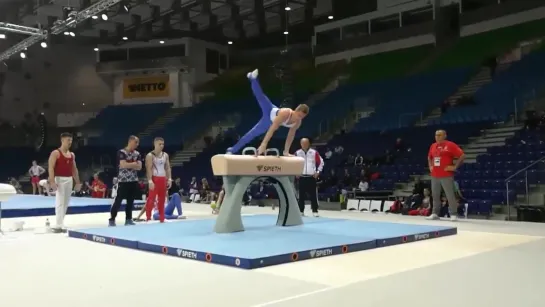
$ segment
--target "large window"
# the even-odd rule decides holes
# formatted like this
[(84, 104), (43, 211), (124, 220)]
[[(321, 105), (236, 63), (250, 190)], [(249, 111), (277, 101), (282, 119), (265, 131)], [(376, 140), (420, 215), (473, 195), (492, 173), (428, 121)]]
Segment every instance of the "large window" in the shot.
[(124, 49), (108, 50), (100, 51), (100, 62), (111, 62), (133, 60), (145, 60), (166, 58), (175, 57), (181, 57), (186, 56), (186, 47), (183, 43), (178, 45), (174, 45), (155, 47), (142, 47), (138, 48)]

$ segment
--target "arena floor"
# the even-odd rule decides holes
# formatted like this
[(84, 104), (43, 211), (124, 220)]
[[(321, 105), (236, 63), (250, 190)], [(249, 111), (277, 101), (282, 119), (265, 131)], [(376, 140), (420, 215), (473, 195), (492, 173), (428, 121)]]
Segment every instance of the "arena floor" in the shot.
[[(256, 269), (250, 271), (110, 246), (69, 238), (65, 235), (43, 234), (44, 217), (28, 218), (4, 219), (2, 225), (6, 235), (0, 237), (0, 293), (3, 305), (12, 306), (95, 307), (99, 306), (164, 307), (181, 304), (193, 307), (204, 306), (252, 307), (265, 306), (287, 307), (348, 306), (372, 306), (397, 307), (409, 304), (420, 307), (452, 306), (499, 307), (506, 306), (543, 306), (542, 289), (545, 282), (545, 266), (543, 259), (545, 248), (545, 227), (541, 224), (464, 220), (457, 223), (458, 235), (401, 245)], [(330, 212), (321, 212), (324, 217), (397, 222), (430, 225), (452, 225), (449, 221), (429, 222), (419, 218), (377, 214)], [(107, 213), (73, 215), (67, 216), (67, 227), (76, 228), (102, 227), (107, 221)], [(210, 217), (208, 206), (188, 204), (183, 208), (189, 219)], [(19, 220), (25, 220), (24, 232), (10, 232), (9, 227)], [(244, 208), (247, 214), (273, 213), (270, 208)]]

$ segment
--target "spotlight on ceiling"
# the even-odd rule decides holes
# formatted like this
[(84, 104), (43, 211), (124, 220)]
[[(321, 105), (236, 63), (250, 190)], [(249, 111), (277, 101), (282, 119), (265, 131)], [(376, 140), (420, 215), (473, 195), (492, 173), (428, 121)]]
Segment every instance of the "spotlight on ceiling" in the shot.
[(101, 16), (102, 20), (107, 21), (108, 20), (108, 16), (106, 14), (102, 14)]
[(126, 36), (122, 38), (123, 40), (127, 41), (128, 40), (128, 36), (127, 38)]
[(69, 34), (70, 36), (75, 37), (75, 33), (73, 32), (69, 32)]
[(228, 41), (228, 44), (231, 45), (234, 43), (232, 41)]
[(285, 7), (285, 11), (289, 11), (292, 9), (289, 7)]
[(166, 42), (162, 40), (158, 42), (161, 44), (164, 44)]
[(329, 16), (328, 17), (329, 20), (333, 20), (334, 18), (335, 17), (331, 15)]
[(98, 20), (98, 16), (94, 15), (93, 17), (92, 15), (92, 19), (96, 20), (97, 18)]
[(4, 34), (0, 34), (0, 39), (6, 39), (6, 35)]
[(42, 48), (47, 48), (47, 46), (48, 46), (46, 42), (41, 42), (41, 44), (40, 44)]
[(71, 33), (67, 32), (62, 33), (66, 36), (71, 35), (69, 34)]
[(99, 48), (94, 48), (94, 51), (97, 52), (99, 51)]
[(20, 55), (21, 58), (24, 59), (26, 58), (26, 54), (23, 52), (21, 52)]
[(284, 31), (283, 33), (284, 35), (288, 35), (290, 33), (288, 31)]

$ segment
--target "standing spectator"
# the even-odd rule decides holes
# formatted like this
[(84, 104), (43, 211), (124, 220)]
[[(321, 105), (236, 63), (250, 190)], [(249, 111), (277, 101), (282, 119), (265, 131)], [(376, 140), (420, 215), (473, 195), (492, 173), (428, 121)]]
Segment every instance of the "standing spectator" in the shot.
[(118, 157), (119, 163), (118, 165), (119, 169), (117, 179), (118, 177), (118, 185), (117, 194), (111, 209), (111, 216), (109, 220), (109, 226), (113, 227), (116, 226), (115, 220), (121, 205), (122, 200), (126, 200), (125, 212), (126, 214), (125, 225), (134, 225), (132, 218), (132, 212), (136, 195), (140, 193), (140, 190), (138, 176), (138, 171), (142, 169), (141, 155), (136, 149), (139, 144), (139, 139), (135, 136), (130, 136), (126, 147), (118, 151)]
[(39, 184), (40, 180), (40, 176), (44, 174), (46, 170), (42, 167), (38, 165), (36, 160), (34, 160), (33, 162), (32, 160), (32, 165), (28, 172), (31, 178), (32, 189), (33, 191), (33, 195), (37, 194), (41, 194), (41, 187)]
[[(436, 143), (431, 144), (428, 155), (428, 163), (431, 176), (431, 189), (433, 201), (433, 214), (428, 218), (434, 220), (439, 219), (441, 207), (441, 187), (444, 191), (449, 205), (451, 209), (450, 212), (456, 212), (457, 206), (457, 201), (455, 193), (454, 174), (457, 169), (462, 163), (464, 159), (464, 153), (458, 145), (453, 142), (446, 140), (447, 135), (445, 130), (438, 130), (435, 134)], [(457, 215), (452, 215), (451, 219), (456, 221)]]
[(319, 217), (318, 209), (317, 188), (317, 180), (324, 165), (323, 159), (317, 151), (311, 148), (309, 139), (304, 138), (300, 140), (301, 145), (301, 149), (297, 150), (295, 155), (305, 159), (303, 171), (299, 180), (298, 186), (299, 194), (299, 207), (302, 215), (304, 216), (305, 202), (307, 198), (311, 201), (311, 206), (314, 217)]

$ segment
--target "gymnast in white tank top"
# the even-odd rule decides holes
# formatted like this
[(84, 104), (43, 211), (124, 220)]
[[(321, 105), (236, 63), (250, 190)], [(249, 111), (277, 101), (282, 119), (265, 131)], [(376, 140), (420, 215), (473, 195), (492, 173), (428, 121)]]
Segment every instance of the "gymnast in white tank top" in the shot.
[[(281, 125), (284, 127), (290, 128), (294, 126), (297, 123), (295, 122), (294, 122), (290, 124), (290, 121), (292, 117), (292, 110), (289, 111), (291, 111), (290, 114), (287, 119), (283, 121)], [(275, 119), (276, 118), (278, 113), (280, 110), (281, 109), (276, 107), (272, 109), (270, 113), (270, 118), (273, 123)]]
[(166, 169), (165, 167), (167, 156), (164, 152), (161, 152), (158, 156), (151, 152), (153, 163), (152, 169), (154, 178), (155, 177), (166, 177)]

